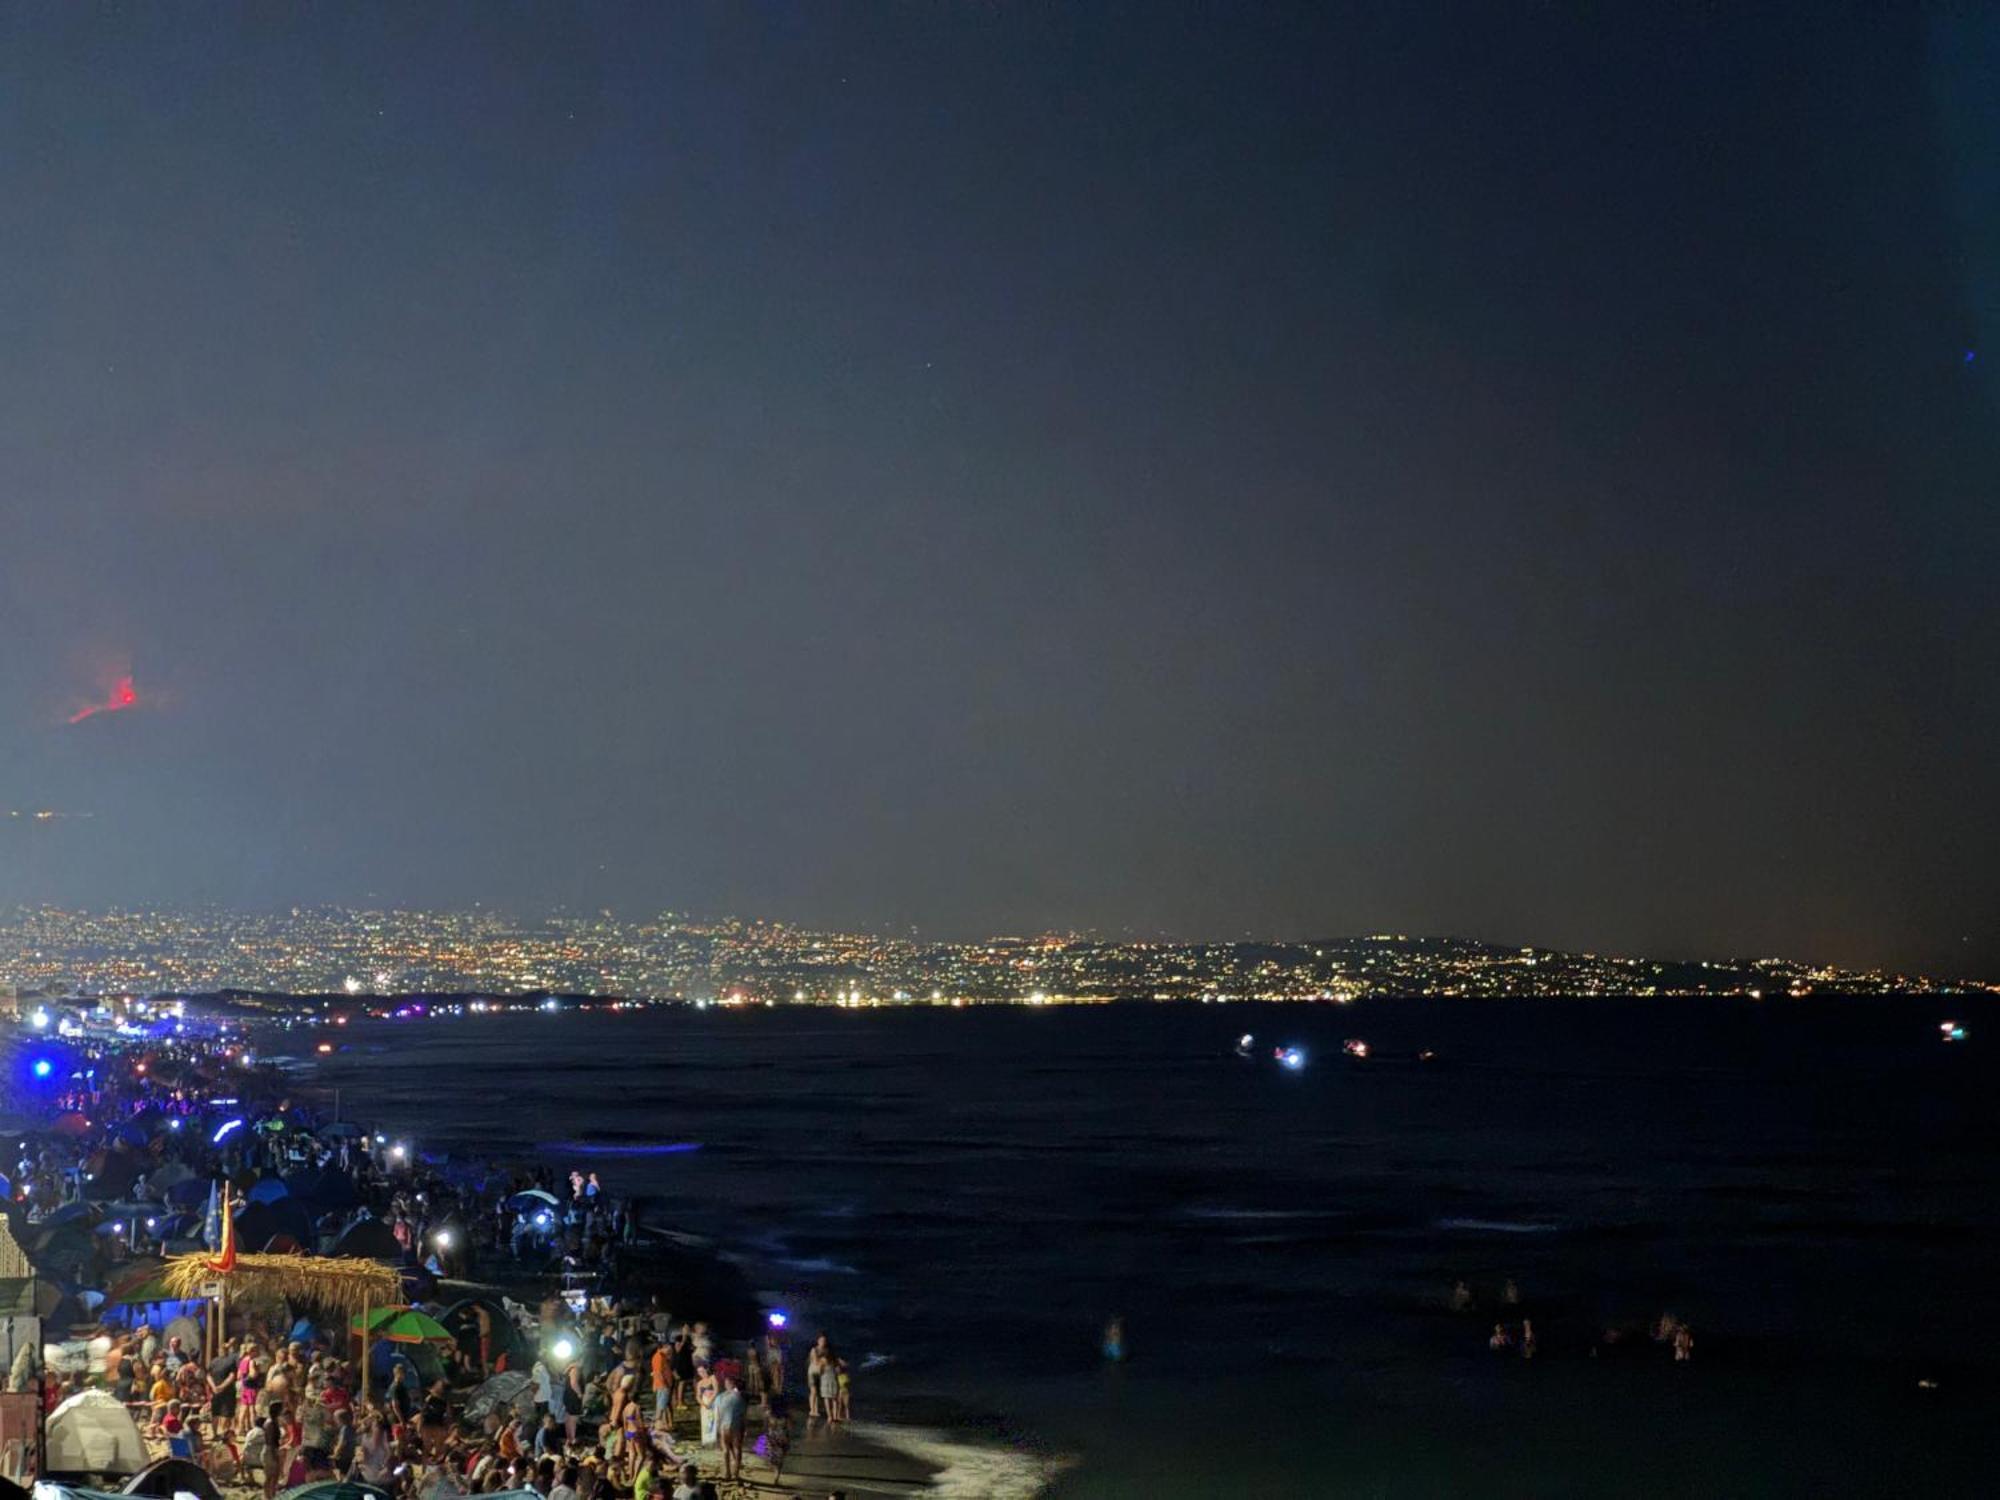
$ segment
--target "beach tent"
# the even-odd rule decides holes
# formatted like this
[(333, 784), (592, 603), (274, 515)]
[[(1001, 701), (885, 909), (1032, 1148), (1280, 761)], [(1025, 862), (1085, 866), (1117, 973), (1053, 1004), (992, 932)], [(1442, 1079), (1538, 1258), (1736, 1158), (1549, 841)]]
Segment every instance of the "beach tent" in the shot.
[(239, 1244), (261, 1250), (280, 1235), (288, 1235), (301, 1244), (314, 1239), (311, 1219), (304, 1206), (287, 1196), (271, 1202), (253, 1203), (235, 1215), (235, 1231)]
[(477, 1422), (489, 1414), (511, 1415), (517, 1417), (532, 1416), (535, 1406), (533, 1379), (528, 1371), (509, 1370), (494, 1376), (486, 1381), (473, 1392), (464, 1409), (466, 1420)]
[(521, 1335), (501, 1300), (487, 1296), (471, 1296), (454, 1302), (438, 1314), (438, 1321), (453, 1334), (467, 1363), (476, 1367), (480, 1361), (481, 1315), (484, 1311), (488, 1346), (485, 1352), (487, 1360), (496, 1360), (503, 1354), (508, 1356), (510, 1365), (520, 1365), (531, 1352), (531, 1345)]
[(106, 1390), (86, 1390), (64, 1400), (49, 1417), (46, 1425), (47, 1472), (54, 1474), (99, 1474), (121, 1476), (136, 1474), (147, 1466), (150, 1457), (138, 1427), (128, 1410)]
[(176, 1185), (195, 1178), (196, 1174), (193, 1169), (184, 1162), (174, 1161), (162, 1166), (149, 1175), (149, 1181), (154, 1189), (163, 1193)]
[(251, 1186), (247, 1194), (248, 1202), (262, 1204), (273, 1203), (290, 1195), (290, 1189), (287, 1183), (278, 1177), (263, 1177)]
[(319, 1172), (294, 1174), (286, 1179), (294, 1195), (303, 1198), (320, 1209), (331, 1210), (352, 1208), (359, 1200), (351, 1178), (333, 1166)]
[(278, 1500), (394, 1500), (390, 1492), (374, 1485), (359, 1481), (345, 1480), (341, 1481), (318, 1481), (297, 1486), (279, 1493)]
[(331, 1254), (336, 1257), (358, 1258), (400, 1262), (404, 1254), (403, 1248), (387, 1225), (377, 1218), (361, 1219), (344, 1231), (331, 1249)]
[(156, 1461), (134, 1476), (122, 1489), (124, 1495), (149, 1497), (153, 1500), (173, 1500), (182, 1495), (192, 1495), (198, 1500), (223, 1500), (222, 1493), (206, 1470), (198, 1463), (186, 1458), (167, 1457)]

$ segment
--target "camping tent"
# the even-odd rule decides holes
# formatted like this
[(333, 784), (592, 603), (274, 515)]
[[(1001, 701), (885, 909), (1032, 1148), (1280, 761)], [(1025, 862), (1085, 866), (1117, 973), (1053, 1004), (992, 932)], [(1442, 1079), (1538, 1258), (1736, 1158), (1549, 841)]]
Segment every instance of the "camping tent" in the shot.
[(47, 1419), (47, 1472), (58, 1474), (101, 1474), (122, 1476), (136, 1473), (147, 1466), (149, 1455), (136, 1423), (124, 1406), (105, 1390), (86, 1390), (63, 1401)]
[(387, 1225), (377, 1218), (360, 1219), (343, 1232), (332, 1248), (331, 1254), (336, 1257), (375, 1259), (399, 1263), (404, 1256), (403, 1248)]
[(176, 1500), (181, 1494), (192, 1495), (198, 1500), (224, 1500), (211, 1475), (200, 1464), (185, 1458), (167, 1457), (156, 1461), (131, 1479), (123, 1488), (124, 1495), (147, 1497), (151, 1500)]

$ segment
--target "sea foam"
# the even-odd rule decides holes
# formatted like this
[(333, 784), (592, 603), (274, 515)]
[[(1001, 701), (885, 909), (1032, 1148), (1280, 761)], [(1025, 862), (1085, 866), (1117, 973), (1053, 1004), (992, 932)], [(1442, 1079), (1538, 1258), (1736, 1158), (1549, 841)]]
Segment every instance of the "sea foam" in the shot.
[(912, 1492), (952, 1500), (1032, 1500), (1076, 1461), (1072, 1457), (1039, 1453), (969, 1441), (944, 1432), (886, 1424), (853, 1424), (851, 1430), (857, 1435), (937, 1469), (929, 1484)]

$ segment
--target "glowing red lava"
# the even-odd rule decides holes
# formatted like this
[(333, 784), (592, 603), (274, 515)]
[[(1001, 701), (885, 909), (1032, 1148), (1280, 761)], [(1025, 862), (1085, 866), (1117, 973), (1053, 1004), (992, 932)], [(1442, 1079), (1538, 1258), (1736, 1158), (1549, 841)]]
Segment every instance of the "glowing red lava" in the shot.
[(119, 679), (105, 703), (87, 707), (70, 716), (68, 722), (74, 725), (98, 714), (116, 712), (134, 706), (138, 700), (133, 678), (128, 675)]

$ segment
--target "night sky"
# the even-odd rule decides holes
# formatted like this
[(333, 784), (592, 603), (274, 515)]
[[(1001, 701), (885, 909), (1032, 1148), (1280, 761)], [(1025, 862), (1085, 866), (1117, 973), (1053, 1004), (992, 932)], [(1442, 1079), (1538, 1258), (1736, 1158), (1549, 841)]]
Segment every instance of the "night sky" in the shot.
[(10, 6), (0, 23), (0, 806), (74, 815), (0, 827), (0, 903), (387, 903), (713, 911), (948, 935), (1054, 928), (1208, 936), (1427, 931), (1614, 951), (1772, 953), (2000, 974), (2000, 24), (1973, 7), (1390, 5), (831, 3), (780, 5)]

